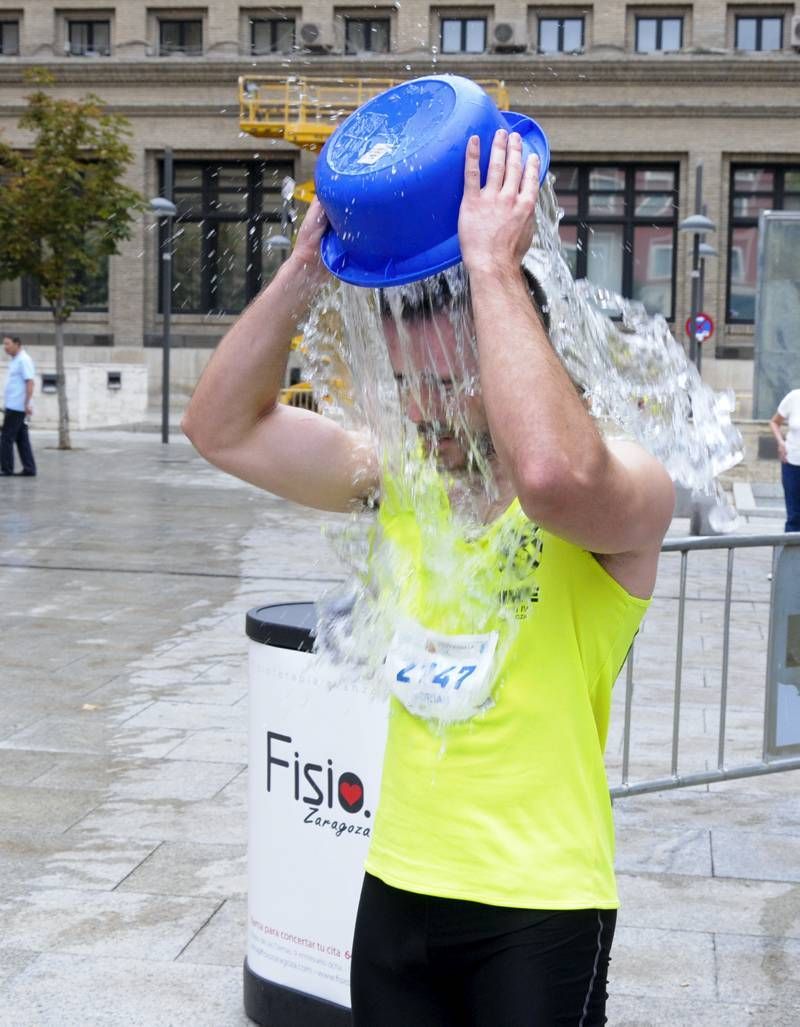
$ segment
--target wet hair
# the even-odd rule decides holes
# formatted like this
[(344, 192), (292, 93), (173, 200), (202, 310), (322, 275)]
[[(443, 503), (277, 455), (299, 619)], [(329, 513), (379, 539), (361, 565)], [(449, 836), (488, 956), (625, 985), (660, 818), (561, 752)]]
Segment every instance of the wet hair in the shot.
[(549, 306), (546, 294), (541, 284), (531, 271), (523, 265), (521, 269), (527, 284), (533, 305), (543, 324), (545, 331), (549, 333), (550, 327)]
[[(402, 321), (414, 321), (431, 317), (443, 310), (448, 310), (459, 304), (469, 303), (469, 282), (464, 278), (439, 274), (423, 281), (391, 290), (399, 294), (399, 311)], [(547, 297), (537, 278), (523, 265), (520, 269), (527, 284), (533, 306), (548, 333), (550, 325)], [(395, 304), (390, 302), (387, 289), (377, 289), (381, 317), (392, 316), (392, 308)]]
[(381, 316), (386, 317), (392, 316), (394, 307), (398, 307), (400, 316), (403, 321), (413, 321), (430, 317), (442, 311), (451, 309), (465, 300), (467, 291), (466, 279), (460, 276), (456, 278), (440, 273), (429, 278), (400, 287), (382, 288), (377, 290)]

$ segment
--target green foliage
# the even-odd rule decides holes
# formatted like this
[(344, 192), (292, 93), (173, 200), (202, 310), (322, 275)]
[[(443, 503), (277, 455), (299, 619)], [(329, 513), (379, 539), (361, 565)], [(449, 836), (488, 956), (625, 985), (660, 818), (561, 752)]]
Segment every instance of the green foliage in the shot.
[[(12, 279), (24, 274), (35, 279), (56, 320), (64, 323), (81, 303), (85, 282), (97, 273), (100, 266), (131, 233), (135, 212), (144, 206), (141, 196), (121, 181), (134, 156), (126, 140), (131, 135), (126, 119), (105, 112), (102, 99), (90, 94), (79, 100), (53, 98), (40, 88), (28, 97), (28, 107), (18, 124), (34, 136), (26, 152), (13, 149), (0, 139), (0, 279)], [(34, 80), (41, 86), (51, 83), (39, 77)]]

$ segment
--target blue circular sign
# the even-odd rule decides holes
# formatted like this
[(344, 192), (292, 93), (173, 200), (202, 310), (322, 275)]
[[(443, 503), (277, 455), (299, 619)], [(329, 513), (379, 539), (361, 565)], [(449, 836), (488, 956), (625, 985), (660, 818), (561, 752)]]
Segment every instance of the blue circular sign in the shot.
[[(697, 342), (703, 342), (710, 338), (714, 332), (714, 322), (708, 314), (700, 313), (695, 316), (695, 331), (694, 335)], [(691, 317), (687, 319), (685, 326), (687, 337), (691, 338)]]

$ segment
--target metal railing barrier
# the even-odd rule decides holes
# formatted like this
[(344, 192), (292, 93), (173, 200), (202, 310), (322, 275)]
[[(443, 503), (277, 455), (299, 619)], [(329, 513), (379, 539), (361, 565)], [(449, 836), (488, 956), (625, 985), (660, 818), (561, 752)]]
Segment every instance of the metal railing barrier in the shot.
[(612, 799), (800, 769), (800, 533), (669, 539), (664, 543), (654, 600), (619, 678), (624, 679), (624, 692), (615, 690), (606, 759), (610, 782), (619, 774), (619, 783), (611, 786)]
[(312, 387), (309, 383), (302, 382), (295, 385), (290, 386), (281, 390), (279, 396), (279, 402), (292, 406), (307, 410), (317, 411), (318, 407), (314, 395)]

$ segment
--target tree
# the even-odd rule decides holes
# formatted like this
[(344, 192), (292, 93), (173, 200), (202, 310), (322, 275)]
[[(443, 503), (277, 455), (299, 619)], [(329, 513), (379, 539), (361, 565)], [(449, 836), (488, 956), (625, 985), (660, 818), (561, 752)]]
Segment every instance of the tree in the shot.
[(31, 146), (22, 152), (0, 142), (0, 280), (27, 276), (35, 281), (55, 320), (55, 347), (59, 416), (59, 449), (71, 449), (64, 363), (64, 326), (83, 299), (86, 281), (102, 272), (106, 259), (117, 252), (120, 242), (131, 236), (135, 212), (144, 208), (141, 196), (121, 181), (134, 156), (125, 138), (131, 134), (126, 118), (106, 113), (103, 101), (92, 93), (78, 100), (54, 98), (41, 88), (52, 83), (52, 77), (41, 71), (34, 74), (37, 91), (27, 97), (28, 107), (18, 125), (34, 134)]

